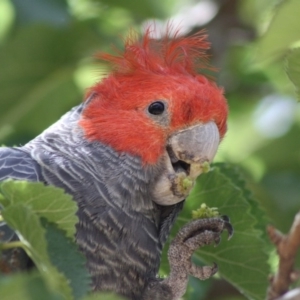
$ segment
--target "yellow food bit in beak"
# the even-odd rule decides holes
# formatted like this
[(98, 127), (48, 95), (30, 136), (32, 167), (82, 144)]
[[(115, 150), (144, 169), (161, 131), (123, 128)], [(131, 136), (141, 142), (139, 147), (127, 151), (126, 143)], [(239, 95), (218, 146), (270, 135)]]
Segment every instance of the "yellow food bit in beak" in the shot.
[(193, 179), (192, 181), (189, 177), (185, 177), (182, 181), (182, 186), (184, 189), (188, 189), (192, 187), (193, 183)]
[(210, 165), (208, 161), (204, 161), (206, 162), (202, 162), (204, 163), (201, 165), (203, 173), (208, 173), (210, 170)]

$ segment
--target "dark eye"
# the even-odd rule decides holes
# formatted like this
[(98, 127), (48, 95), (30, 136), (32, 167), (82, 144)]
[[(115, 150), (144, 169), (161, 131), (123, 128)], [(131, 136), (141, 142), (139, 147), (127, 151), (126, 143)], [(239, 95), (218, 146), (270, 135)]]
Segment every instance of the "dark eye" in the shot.
[(157, 101), (152, 103), (151, 103), (148, 108), (149, 113), (155, 115), (159, 115), (163, 113), (165, 109), (165, 106), (163, 102)]

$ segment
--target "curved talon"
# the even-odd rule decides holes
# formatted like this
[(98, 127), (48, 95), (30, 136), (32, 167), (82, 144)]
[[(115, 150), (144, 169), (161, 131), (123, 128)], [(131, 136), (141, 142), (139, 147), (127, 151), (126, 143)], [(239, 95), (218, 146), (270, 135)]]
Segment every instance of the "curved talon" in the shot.
[(226, 222), (230, 223), (230, 219), (227, 215), (223, 215), (219, 217), (221, 218), (221, 219)]
[(228, 240), (230, 240), (233, 235), (234, 232), (233, 227), (230, 222), (230, 218), (226, 215), (223, 215), (219, 217), (224, 221), (224, 229), (227, 230), (228, 234)]
[(226, 222), (224, 224), (224, 229), (226, 229), (228, 233), (228, 238), (226, 239), (230, 240), (232, 238), (234, 231), (233, 226), (230, 224), (232, 223)]

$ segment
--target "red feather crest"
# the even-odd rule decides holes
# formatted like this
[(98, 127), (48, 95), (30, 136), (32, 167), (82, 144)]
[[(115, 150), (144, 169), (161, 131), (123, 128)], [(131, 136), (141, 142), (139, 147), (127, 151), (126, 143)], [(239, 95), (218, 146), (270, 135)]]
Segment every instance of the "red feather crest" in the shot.
[(206, 50), (210, 48), (210, 44), (207, 40), (207, 36), (204, 30), (188, 37), (180, 36), (178, 30), (173, 33), (170, 27), (165, 35), (161, 40), (155, 39), (151, 37), (152, 30), (149, 26), (140, 41), (136, 32), (132, 31), (125, 41), (125, 48), (123, 52), (119, 52), (117, 56), (105, 53), (101, 53), (97, 56), (103, 60), (108, 61), (112, 68), (114, 74), (130, 75), (136, 72), (152, 72), (158, 74), (189, 74), (194, 75), (198, 73), (199, 69), (212, 69), (208, 64), (207, 60), (208, 56)]

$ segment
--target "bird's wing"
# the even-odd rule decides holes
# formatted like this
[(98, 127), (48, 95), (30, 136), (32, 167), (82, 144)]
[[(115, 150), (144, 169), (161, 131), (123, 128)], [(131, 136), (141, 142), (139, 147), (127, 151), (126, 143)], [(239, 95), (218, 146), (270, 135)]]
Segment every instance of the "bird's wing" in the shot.
[(20, 148), (16, 148), (0, 147), (0, 181), (7, 179), (11, 179), (33, 181), (43, 181), (40, 168), (36, 161), (30, 156), (30, 154), (24, 151)]
[[(30, 154), (18, 148), (0, 147), (0, 182), (7, 179), (34, 181), (43, 181), (39, 165), (31, 158)], [(28, 267), (31, 263), (24, 251), (20, 248), (14, 248), (14, 249), (3, 251), (0, 256), (0, 273), (9, 273), (29, 268)], [(0, 222), (0, 242), (4, 243), (18, 240), (16, 233), (4, 222)], [(0, 206), (0, 213), (1, 211), (1, 204)]]

